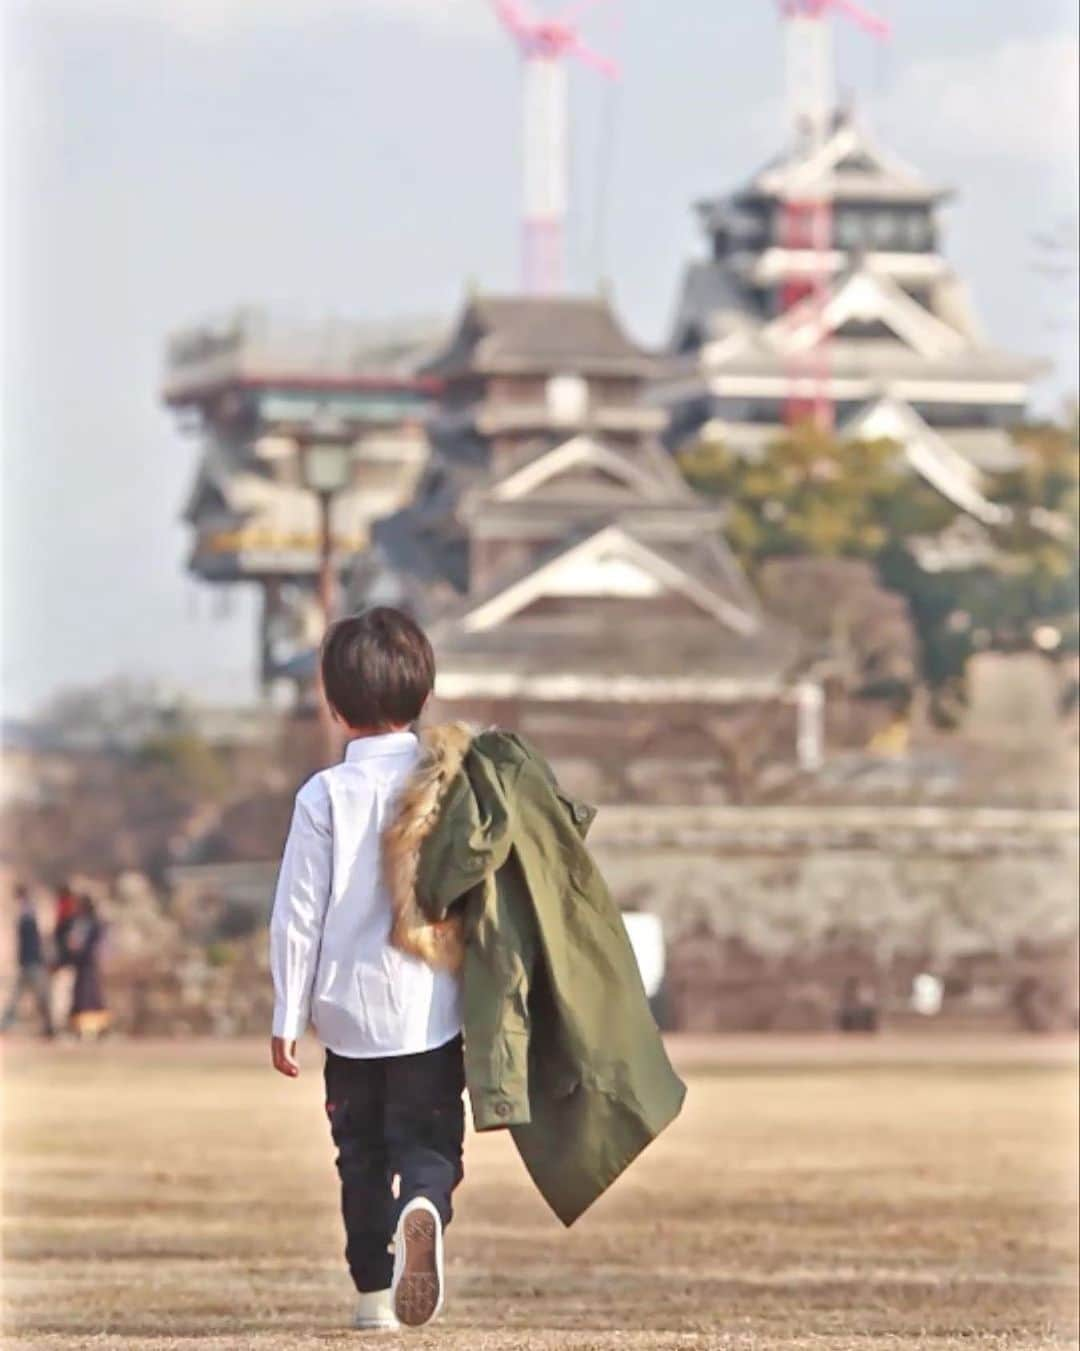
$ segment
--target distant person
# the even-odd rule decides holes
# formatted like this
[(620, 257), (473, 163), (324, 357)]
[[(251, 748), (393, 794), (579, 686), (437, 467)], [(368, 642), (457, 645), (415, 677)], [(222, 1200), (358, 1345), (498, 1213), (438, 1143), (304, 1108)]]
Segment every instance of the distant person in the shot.
[(70, 884), (66, 882), (60, 885), (56, 891), (51, 943), (52, 947), (50, 969), (51, 973), (50, 990), (51, 1005), (54, 1025), (63, 1026), (69, 1021), (75, 976), (73, 955), (70, 948), (70, 934), (75, 923), (79, 906), (78, 897)]
[(877, 1003), (873, 994), (864, 983), (855, 978), (849, 978), (844, 985), (837, 1022), (840, 1031), (851, 1033), (873, 1033), (879, 1030), (880, 1017)]
[(77, 909), (68, 934), (68, 950), (75, 974), (69, 1022), (72, 1030), (81, 1039), (101, 1036), (109, 1028), (110, 1016), (105, 1002), (100, 969), (100, 958), (105, 929), (92, 898), (84, 895), (78, 898)]
[(477, 1130), (509, 1128), (535, 1182), (559, 1218), (570, 1225), (679, 1112), (685, 1091), (668, 1063), (620, 915), (583, 846), (592, 810), (560, 794), (549, 767), (517, 737), (494, 730), (475, 736), (461, 724), (432, 729), (419, 738), (411, 730), (432, 691), (436, 667), (429, 641), (409, 616), (381, 606), (331, 626), (322, 644), (321, 671), (324, 696), (350, 738), (343, 762), (315, 775), (299, 791), (281, 865), (270, 928), (271, 965), (275, 991), (271, 1052), (274, 1069), (291, 1078), (299, 1073), (296, 1042), (311, 1022), (325, 1048), (326, 1108), (337, 1153), (349, 1269), (360, 1297), (354, 1325), (368, 1330), (423, 1325), (435, 1318), (444, 1301), (443, 1238), (462, 1168), (466, 1083)]
[(16, 945), (17, 971), (14, 988), (0, 1023), (0, 1031), (6, 1032), (16, 1020), (20, 1004), (27, 993), (32, 995), (36, 1004), (43, 1035), (49, 1038), (55, 1036), (51, 1010), (49, 973), (35, 907), (28, 888), (21, 884), (15, 886), (16, 918)]
[(79, 900), (69, 884), (64, 883), (57, 889), (53, 933), (54, 967), (58, 969), (73, 965), (69, 938), (79, 910)]

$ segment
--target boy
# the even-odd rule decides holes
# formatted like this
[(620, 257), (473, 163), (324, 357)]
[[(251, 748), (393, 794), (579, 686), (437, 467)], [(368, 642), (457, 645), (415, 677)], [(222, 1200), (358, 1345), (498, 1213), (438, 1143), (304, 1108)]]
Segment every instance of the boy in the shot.
[(435, 1317), (443, 1302), (442, 1234), (452, 1215), (451, 1194), (461, 1180), (464, 1124), (461, 988), (457, 974), (437, 969), (391, 945), (391, 910), (380, 862), (380, 837), (393, 818), (398, 797), (420, 759), (420, 745), (409, 728), (420, 715), (434, 684), (434, 657), (425, 635), (407, 615), (382, 606), (332, 625), (322, 645), (321, 667), (324, 696), (350, 738), (343, 762), (315, 775), (299, 791), (278, 881), (271, 925), (271, 962), (275, 991), (272, 1048), (273, 1067), (289, 1078), (300, 1074), (295, 1045), (310, 1021), (325, 1049), (326, 1107), (337, 1152), (349, 1269), (360, 1297), (354, 1325), (369, 1330), (422, 1325)]

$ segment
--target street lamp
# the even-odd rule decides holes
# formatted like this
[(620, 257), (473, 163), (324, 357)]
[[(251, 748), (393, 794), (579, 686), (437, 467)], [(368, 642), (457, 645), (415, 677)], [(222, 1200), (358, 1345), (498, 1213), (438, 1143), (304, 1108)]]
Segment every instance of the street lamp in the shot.
[[(299, 441), (301, 474), (306, 487), (315, 494), (319, 504), (319, 560), (318, 595), (324, 634), (335, 617), (337, 582), (334, 566), (332, 524), (332, 507), (335, 497), (350, 484), (354, 445), (340, 432)], [(324, 695), (319, 701), (319, 712), (322, 725), (327, 763), (333, 763), (340, 755), (340, 737)]]
[(333, 501), (337, 494), (347, 487), (350, 481), (353, 452), (352, 444), (343, 442), (321, 440), (302, 443), (301, 465), (305, 486), (316, 495), (319, 505), (319, 583), (318, 590), (324, 629), (333, 621), (336, 606), (331, 519)]

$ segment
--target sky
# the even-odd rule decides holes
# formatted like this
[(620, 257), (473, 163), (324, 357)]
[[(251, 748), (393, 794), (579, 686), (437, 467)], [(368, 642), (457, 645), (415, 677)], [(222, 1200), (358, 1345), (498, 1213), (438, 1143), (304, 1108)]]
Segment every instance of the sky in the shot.
[[(188, 535), (178, 519), (198, 454), (158, 402), (163, 340), (171, 330), (248, 302), (311, 315), (452, 317), (470, 286), (503, 291), (516, 286), (518, 63), (486, 0), (7, 0), (4, 13), (2, 631), (0, 682), (7, 716), (24, 716), (61, 689), (119, 675), (160, 681), (222, 704), (251, 698), (256, 614), (253, 593), (211, 591), (185, 575)], [(886, 48), (847, 28), (837, 29), (838, 78), (883, 144), (959, 194), (946, 213), (946, 253), (969, 282), (992, 341), (1056, 363), (1037, 395), (1051, 409), (1076, 385), (1071, 285), (1040, 274), (1037, 239), (1076, 219), (1077, 32), (1073, 5), (1065, 0), (980, 0), (979, 6), (928, 0), (879, 0), (895, 34)], [(783, 135), (781, 38), (772, 0), (606, 0), (584, 19), (588, 40), (623, 64), (617, 87), (582, 69), (574, 74), (573, 282), (587, 290), (606, 280), (628, 329), (644, 343), (664, 340), (684, 264), (702, 248), (690, 204), (734, 187), (779, 147)]]

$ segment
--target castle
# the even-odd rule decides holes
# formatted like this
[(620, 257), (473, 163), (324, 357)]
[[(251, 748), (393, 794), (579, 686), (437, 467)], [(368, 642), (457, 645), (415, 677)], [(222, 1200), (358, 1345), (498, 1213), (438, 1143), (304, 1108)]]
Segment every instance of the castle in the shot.
[[(308, 675), (318, 628), (315, 504), (301, 476), (301, 449), (330, 424), (353, 443), (350, 482), (334, 499), (332, 565), (353, 607), (380, 601), (408, 606), (429, 624), (439, 652), (441, 713), (517, 727), (542, 742), (580, 789), (610, 800), (723, 800), (740, 738), (765, 720), (775, 756), (808, 771), (823, 758), (823, 693), (817, 673), (801, 664), (797, 636), (765, 613), (725, 544), (723, 505), (696, 497), (680, 476), (671, 451), (691, 440), (717, 439), (741, 455), (757, 456), (780, 434), (811, 352), (840, 435), (857, 440), (893, 439), (909, 467), (949, 500), (976, 531), (999, 517), (985, 490), (986, 475), (1019, 462), (1009, 429), (1022, 418), (1036, 364), (995, 349), (980, 332), (963, 284), (941, 252), (939, 209), (947, 194), (883, 150), (847, 113), (836, 115), (820, 145), (795, 145), (733, 193), (698, 205), (710, 253), (686, 268), (668, 350), (647, 353), (627, 336), (605, 297), (472, 296), (450, 330), (373, 331), (343, 324), (296, 330), (250, 315), (173, 339), (164, 397), (202, 438), (201, 462), (187, 511), (195, 542), (189, 567), (210, 582), (253, 581), (264, 594), (258, 657), (263, 681)], [(829, 236), (808, 260), (807, 242), (791, 236), (789, 203), (798, 196), (826, 204)], [(812, 266), (826, 273), (817, 296), (792, 304), (792, 282)]]

